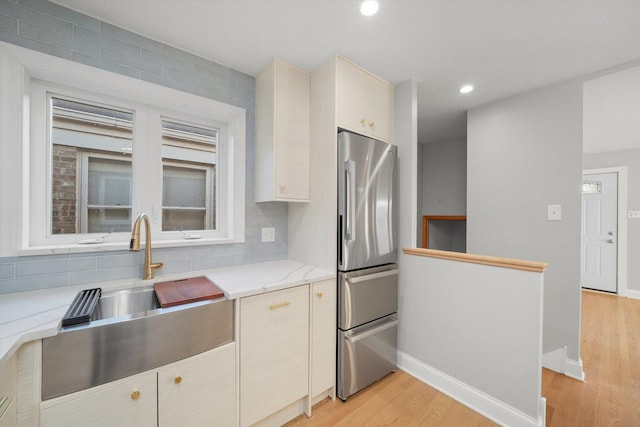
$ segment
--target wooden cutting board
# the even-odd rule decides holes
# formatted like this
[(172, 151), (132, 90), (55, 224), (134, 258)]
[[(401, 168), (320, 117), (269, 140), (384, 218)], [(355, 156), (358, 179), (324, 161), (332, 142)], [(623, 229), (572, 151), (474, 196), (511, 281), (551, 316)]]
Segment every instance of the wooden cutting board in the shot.
[(154, 284), (154, 290), (162, 308), (165, 308), (188, 303), (218, 298), (224, 296), (224, 292), (204, 276), (192, 278), (172, 281), (158, 282)]

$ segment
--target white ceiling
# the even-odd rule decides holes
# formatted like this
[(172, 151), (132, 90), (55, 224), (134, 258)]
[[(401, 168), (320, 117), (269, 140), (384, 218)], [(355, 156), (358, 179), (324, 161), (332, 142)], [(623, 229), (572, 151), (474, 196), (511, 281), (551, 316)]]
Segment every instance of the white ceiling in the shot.
[[(359, 0), (53, 0), (59, 4), (244, 72), (254, 75), (273, 57), (277, 56), (299, 67), (312, 71), (334, 54), (340, 54), (393, 83), (415, 77), (418, 83), (419, 142), (429, 142), (452, 139), (466, 134), (466, 109), (563, 80), (640, 59), (640, 0), (380, 0), (379, 14), (367, 18), (359, 15)], [(464, 83), (473, 83), (477, 89), (470, 95), (459, 95), (458, 88)]]

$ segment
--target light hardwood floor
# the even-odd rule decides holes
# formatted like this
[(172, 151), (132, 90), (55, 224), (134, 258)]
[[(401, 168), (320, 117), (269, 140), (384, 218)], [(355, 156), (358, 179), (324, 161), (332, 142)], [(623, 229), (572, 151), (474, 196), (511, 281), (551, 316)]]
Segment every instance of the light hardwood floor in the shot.
[[(547, 402), (546, 427), (601, 426), (640, 427), (640, 301), (592, 291), (582, 291), (581, 355), (587, 381), (583, 383), (543, 368), (542, 393)], [(463, 426), (467, 427), (496, 425), (487, 419), (407, 374), (400, 370), (352, 397), (346, 402), (326, 400), (313, 407), (313, 418), (307, 418), (303, 415), (288, 423), (286, 427), (311, 426)]]

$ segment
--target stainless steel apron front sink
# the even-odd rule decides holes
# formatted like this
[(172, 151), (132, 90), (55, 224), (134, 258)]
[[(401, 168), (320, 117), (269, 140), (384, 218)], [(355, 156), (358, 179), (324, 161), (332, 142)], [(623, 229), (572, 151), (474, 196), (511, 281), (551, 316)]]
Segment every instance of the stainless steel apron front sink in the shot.
[(152, 287), (141, 290), (116, 291), (103, 295), (96, 308), (90, 324), (63, 328), (58, 335), (43, 339), (42, 354), (42, 401), (85, 389), (149, 370), (207, 351), (233, 341), (233, 303), (225, 298), (199, 302), (163, 309), (159, 306)]

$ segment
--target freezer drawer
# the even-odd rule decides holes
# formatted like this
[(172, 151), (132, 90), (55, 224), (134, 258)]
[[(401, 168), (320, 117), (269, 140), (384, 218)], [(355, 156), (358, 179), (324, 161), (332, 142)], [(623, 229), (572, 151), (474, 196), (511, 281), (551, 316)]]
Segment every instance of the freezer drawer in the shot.
[(338, 327), (343, 330), (349, 329), (396, 312), (398, 307), (397, 286), (397, 264), (389, 264), (389, 265), (339, 274), (338, 286)]
[(396, 369), (397, 363), (397, 331), (398, 319), (396, 314), (348, 331), (338, 330), (338, 374), (337, 395), (343, 400), (365, 387), (375, 382)]

